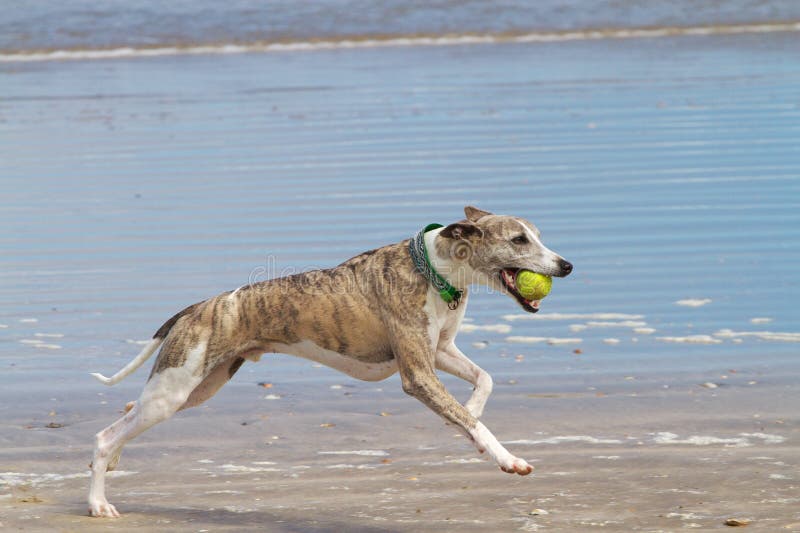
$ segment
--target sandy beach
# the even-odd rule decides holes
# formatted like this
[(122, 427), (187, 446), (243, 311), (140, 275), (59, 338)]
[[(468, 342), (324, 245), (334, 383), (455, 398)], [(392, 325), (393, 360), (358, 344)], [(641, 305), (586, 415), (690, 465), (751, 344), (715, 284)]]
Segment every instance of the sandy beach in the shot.
[[(85, 492), (88, 480), (86, 437), (121, 404), (122, 395), (108, 393), (94, 404), (59, 412), (65, 400), (55, 402), (56, 417), (30, 413), (4, 423), (3, 461), (17, 472), (2, 472), (4, 527), (29, 530), (91, 531), (169, 528), (178, 531), (418, 531), (611, 530), (672, 531), (685, 528), (718, 529), (730, 518), (750, 520), (749, 528), (765, 531), (797, 530), (797, 433), (795, 408), (778, 400), (796, 394), (796, 386), (746, 385), (751, 379), (743, 376), (716, 390), (667, 380), (657, 386), (624, 379), (590, 391), (568, 390), (539, 394), (531, 384), (499, 384), (484, 420), (514, 451), (535, 464), (535, 473), (526, 479), (507, 475), (476, 454), (464, 438), (403, 395), (394, 379), (378, 386), (345, 381), (321, 389), (313, 384), (276, 385), (267, 390), (254, 384), (232, 383), (206, 406), (182, 414), (127, 446), (120, 471), (108, 480), (123, 517), (115, 521), (85, 517)], [(44, 429), (46, 420), (63, 420), (64, 428)], [(450, 385), (463, 396), (465, 386)]]
[[(432, 46), (0, 63), (0, 249), (0, 529), (11, 531), (540, 531), (659, 531), (728, 529), (728, 519), (748, 521), (747, 531), (800, 531), (800, 376), (796, 265), (800, 252), (799, 66), (796, 31), (763, 34)], [(406, 238), (428, 223), (456, 221), (466, 203), (532, 219), (541, 228), (545, 242), (577, 265), (573, 277), (557, 281), (540, 314), (530, 319), (507, 297), (478, 290), (457, 344), (495, 377), (495, 389), (482, 419), (508, 448), (536, 466), (526, 478), (505, 475), (421, 404), (403, 394), (397, 376), (380, 383), (360, 383), (306, 361), (276, 355), (246, 366), (214, 399), (146, 432), (126, 447), (119, 469), (108, 481), (108, 498), (124, 515), (118, 520), (89, 519), (85, 501), (94, 434), (114, 420), (127, 402), (136, 398), (148, 373), (143, 369), (111, 389), (96, 383), (88, 372), (112, 373), (129, 361), (164, 320), (184, 306), (242, 284), (304, 269), (330, 266), (362, 251)], [(469, 385), (444, 377), (456, 397), (467, 399)]]

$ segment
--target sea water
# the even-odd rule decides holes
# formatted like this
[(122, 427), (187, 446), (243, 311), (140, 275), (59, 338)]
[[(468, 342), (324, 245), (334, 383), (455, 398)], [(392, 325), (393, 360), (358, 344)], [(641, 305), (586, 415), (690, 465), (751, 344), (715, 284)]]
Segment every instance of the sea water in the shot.
[[(531, 389), (566, 381), (585, 384), (604, 375), (623, 377), (688, 373), (689, 379), (741, 369), (780, 381), (797, 376), (800, 209), (800, 67), (795, 3), (733, 3), (749, 9), (691, 10), (687, 4), (612, 3), (587, 15), (577, 2), (557, 4), (509, 3), (490, 18), (477, 3), (452, 2), (438, 7), (389, 3), (328, 2), (311, 9), (288, 2), (261, 8), (249, 3), (175, 3), (141, 2), (118, 4), (42, 2), (34, 8), (11, 7), (2, 19), (15, 31), (1, 31), (0, 84), (0, 377), (11, 400), (55, 373), (76, 389), (91, 385), (88, 371), (111, 373), (126, 363), (169, 316), (187, 305), (244, 284), (307, 269), (331, 267), (360, 252), (407, 238), (428, 223), (460, 220), (464, 204), (525, 217), (539, 226), (545, 243), (576, 265), (571, 277), (556, 280), (538, 315), (525, 315), (511, 298), (479, 288), (470, 298), (467, 329), (457, 339), (464, 351), (503, 380), (528, 376)], [(524, 42), (519, 36), (607, 28), (702, 27), (737, 25), (751, 30), (656, 35)], [(257, 374), (277, 381), (335, 379), (306, 361), (278, 358)], [(400, 38), (413, 41), (375, 46), (327, 46), (265, 51), (252, 44)], [(166, 46), (224, 46), (237, 43), (252, 47), (236, 54), (171, 52), (155, 58), (139, 51)], [(418, 36), (448, 38), (455, 35), (493, 35), (493, 42), (413, 42)], [(134, 50), (123, 57), (85, 55), (121, 47)], [(59, 51), (73, 52), (72, 61), (52, 60)]]

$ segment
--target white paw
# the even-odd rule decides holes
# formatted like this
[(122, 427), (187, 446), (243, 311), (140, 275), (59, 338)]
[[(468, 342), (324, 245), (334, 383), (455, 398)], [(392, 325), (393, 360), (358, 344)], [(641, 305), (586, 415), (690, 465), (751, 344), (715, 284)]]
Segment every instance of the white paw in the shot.
[(95, 517), (102, 517), (119, 518), (120, 514), (113, 505), (104, 500), (99, 500), (94, 502), (90, 502), (89, 515)]
[(500, 469), (511, 474), (518, 474), (524, 476), (529, 474), (533, 471), (533, 467), (524, 460), (510, 455), (509, 458), (501, 462), (498, 462)]

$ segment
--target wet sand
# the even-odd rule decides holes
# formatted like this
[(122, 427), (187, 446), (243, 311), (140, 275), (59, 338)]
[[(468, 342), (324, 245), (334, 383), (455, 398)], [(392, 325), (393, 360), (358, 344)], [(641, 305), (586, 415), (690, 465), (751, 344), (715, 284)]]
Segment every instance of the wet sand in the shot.
[[(122, 406), (118, 393), (103, 397), (110, 403), (69, 411), (67, 401), (55, 402), (56, 417), (26, 416), (4, 423), (3, 464), (15, 471), (0, 474), (6, 486), (2, 501), (4, 526), (10, 529), (80, 531), (170, 528), (176, 531), (259, 530), (272, 531), (533, 531), (544, 529), (579, 531), (587, 529), (665, 531), (687, 528), (717, 529), (730, 517), (751, 520), (749, 528), (763, 531), (798, 530), (798, 434), (795, 408), (777, 400), (797, 394), (796, 386), (747, 385), (747, 378), (716, 389), (673, 382), (670, 388), (611, 382), (595, 391), (578, 390), (535, 394), (531, 383), (499, 384), (483, 419), (510, 449), (533, 463), (536, 469), (529, 477), (509, 476), (476, 454), (468, 442), (403, 393), (394, 379), (380, 386), (347, 381), (322, 389), (310, 383), (264, 389), (256, 385), (232, 384), (207, 406), (184, 413), (126, 447), (119, 473), (109, 477), (109, 497), (124, 515), (120, 520), (98, 520), (85, 516), (89, 452), (85, 437), (111, 418), (109, 406)], [(44, 420), (64, 421), (65, 428), (45, 429)], [(452, 382), (452, 388), (464, 397), (467, 388)], [(266, 400), (268, 393), (281, 399)]]
[[(792, 266), (798, 261), (798, 69), (794, 34), (666, 39), (204, 56), (1, 65), (5, 98), (0, 104), (0, 224), (3, 228), (0, 271), (0, 528), (36, 531), (150, 530), (203, 531), (538, 531), (725, 529), (726, 518), (750, 519), (749, 531), (800, 531), (797, 286)], [(142, 389), (146, 369), (109, 390), (88, 377), (88, 371), (113, 372), (130, 360), (159, 325), (181, 307), (244, 283), (298, 269), (332, 265), (361, 251), (405, 238), (427, 222), (456, 220), (467, 203), (534, 219), (548, 244), (577, 265), (572, 277), (557, 282), (536, 321), (523, 320), (512, 300), (483, 292), (473, 295), (458, 345), (496, 378), (484, 421), (511, 451), (532, 462), (536, 472), (524, 479), (503, 474), (419, 403), (403, 395), (396, 377), (379, 384), (360, 383), (297, 359), (272, 356), (243, 368), (215, 399), (147, 432), (126, 447), (118, 474), (108, 479), (108, 498), (125, 515), (120, 521), (89, 519), (85, 504), (92, 439)], [(459, 398), (469, 397), (468, 385), (445, 378)]]

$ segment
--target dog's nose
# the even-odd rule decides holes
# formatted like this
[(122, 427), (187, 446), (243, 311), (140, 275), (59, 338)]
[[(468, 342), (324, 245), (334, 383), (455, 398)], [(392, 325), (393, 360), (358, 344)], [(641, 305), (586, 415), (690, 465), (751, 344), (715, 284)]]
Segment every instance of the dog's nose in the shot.
[(569, 262), (565, 260), (562, 259), (560, 262), (561, 271), (563, 276), (569, 275), (571, 273), (573, 269), (573, 265)]

